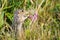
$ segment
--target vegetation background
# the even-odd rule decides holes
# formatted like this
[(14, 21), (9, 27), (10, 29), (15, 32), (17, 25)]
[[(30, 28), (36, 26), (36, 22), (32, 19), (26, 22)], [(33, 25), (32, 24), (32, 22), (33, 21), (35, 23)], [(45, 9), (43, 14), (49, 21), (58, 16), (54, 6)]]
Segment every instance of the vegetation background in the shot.
[[(27, 28), (29, 27), (29, 24), (30, 22), (28, 18), (24, 23), (24, 28), (26, 28), (25, 31), (24, 35), (25, 33), (25, 40), (60, 40), (60, 0), (0, 0), (0, 40), (16, 40), (14, 36), (13, 35), (11, 36), (10, 32), (11, 30), (12, 32), (11, 27), (13, 20), (12, 22), (13, 18), (14, 15), (13, 14), (16, 9), (22, 9), (27, 10), (32, 9), (36, 9), (37, 12), (37, 7), (39, 9), (38, 12), (38, 17), (37, 21), (30, 26), (31, 28), (32, 29)], [(33, 13), (32, 10), (31, 12)], [(13, 32), (12, 34), (14, 34)]]

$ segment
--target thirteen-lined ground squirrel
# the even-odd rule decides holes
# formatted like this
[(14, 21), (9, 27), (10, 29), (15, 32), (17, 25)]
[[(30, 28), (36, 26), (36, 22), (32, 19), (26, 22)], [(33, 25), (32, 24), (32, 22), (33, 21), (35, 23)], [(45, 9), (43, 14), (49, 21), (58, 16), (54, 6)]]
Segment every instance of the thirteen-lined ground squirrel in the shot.
[[(28, 16), (28, 12), (27, 12), (23, 10), (19, 10), (21, 9), (17, 10), (14, 12), (14, 14), (13, 25), (14, 25), (13, 28), (15, 32), (16, 38), (17, 36), (18, 40), (23, 40), (23, 36), (22, 38), (23, 34), (22, 36), (23, 32), (23, 28), (22, 25), (24, 22), (26, 18), (27, 20)], [(16, 34), (17, 34), (18, 35), (16, 35)]]

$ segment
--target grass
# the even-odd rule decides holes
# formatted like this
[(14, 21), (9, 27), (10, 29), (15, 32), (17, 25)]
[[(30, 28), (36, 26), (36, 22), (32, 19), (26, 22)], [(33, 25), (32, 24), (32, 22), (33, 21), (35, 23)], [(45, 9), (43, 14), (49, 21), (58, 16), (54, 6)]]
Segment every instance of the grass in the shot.
[[(23, 27), (24, 25), (24, 33), (22, 34), (24, 34), (22, 38), (22, 39), (19, 40), (60, 40), (60, 14), (59, 16), (60, 12), (59, 13), (60, 9), (60, 0), (31, 0), (33, 1), (29, 0), (0, 0), (0, 16), (1, 14), (0, 19), (0, 40), (16, 40), (16, 37), (14, 35), (13, 29), (11, 29), (11, 27), (13, 20), (12, 22), (13, 18), (13, 14), (15, 10), (19, 9), (23, 9), (29, 11), (30, 9), (33, 10), (30, 14), (33, 14), (34, 12), (33, 11), (35, 11), (38, 13), (38, 19), (30, 25), (29, 25), (31, 21), (32, 20), (28, 19), (25, 21)], [(2, 14), (3, 14), (3, 15), (2, 16)]]

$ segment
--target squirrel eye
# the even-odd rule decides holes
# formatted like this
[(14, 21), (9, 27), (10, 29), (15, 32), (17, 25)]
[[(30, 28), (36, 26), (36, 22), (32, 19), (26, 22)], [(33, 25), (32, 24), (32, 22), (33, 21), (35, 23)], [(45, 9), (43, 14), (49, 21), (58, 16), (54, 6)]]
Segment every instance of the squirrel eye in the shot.
[(23, 13), (23, 10), (22, 11)]

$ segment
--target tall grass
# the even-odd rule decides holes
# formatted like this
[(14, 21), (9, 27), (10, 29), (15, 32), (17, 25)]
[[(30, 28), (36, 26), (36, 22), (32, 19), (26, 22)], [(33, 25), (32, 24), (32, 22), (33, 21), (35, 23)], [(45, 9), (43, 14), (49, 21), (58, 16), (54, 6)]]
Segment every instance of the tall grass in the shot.
[[(32, 21), (30, 19), (28, 19), (24, 22), (23, 27), (24, 27), (24, 33), (23, 33), (24, 34), (21, 40), (60, 40), (60, 0), (0, 0), (0, 40), (16, 40), (16, 38), (14, 34), (13, 29), (11, 27), (13, 21), (12, 20), (13, 20), (13, 17), (14, 15), (13, 14), (15, 10), (17, 10), (17, 9), (23, 9), (23, 10), (26, 10), (29, 11), (29, 13), (33, 15), (35, 11), (37, 12), (38, 15), (38, 19), (35, 22), (31, 23)], [(33, 11), (30, 10), (33, 10)], [(34, 11), (34, 12), (33, 11)]]

